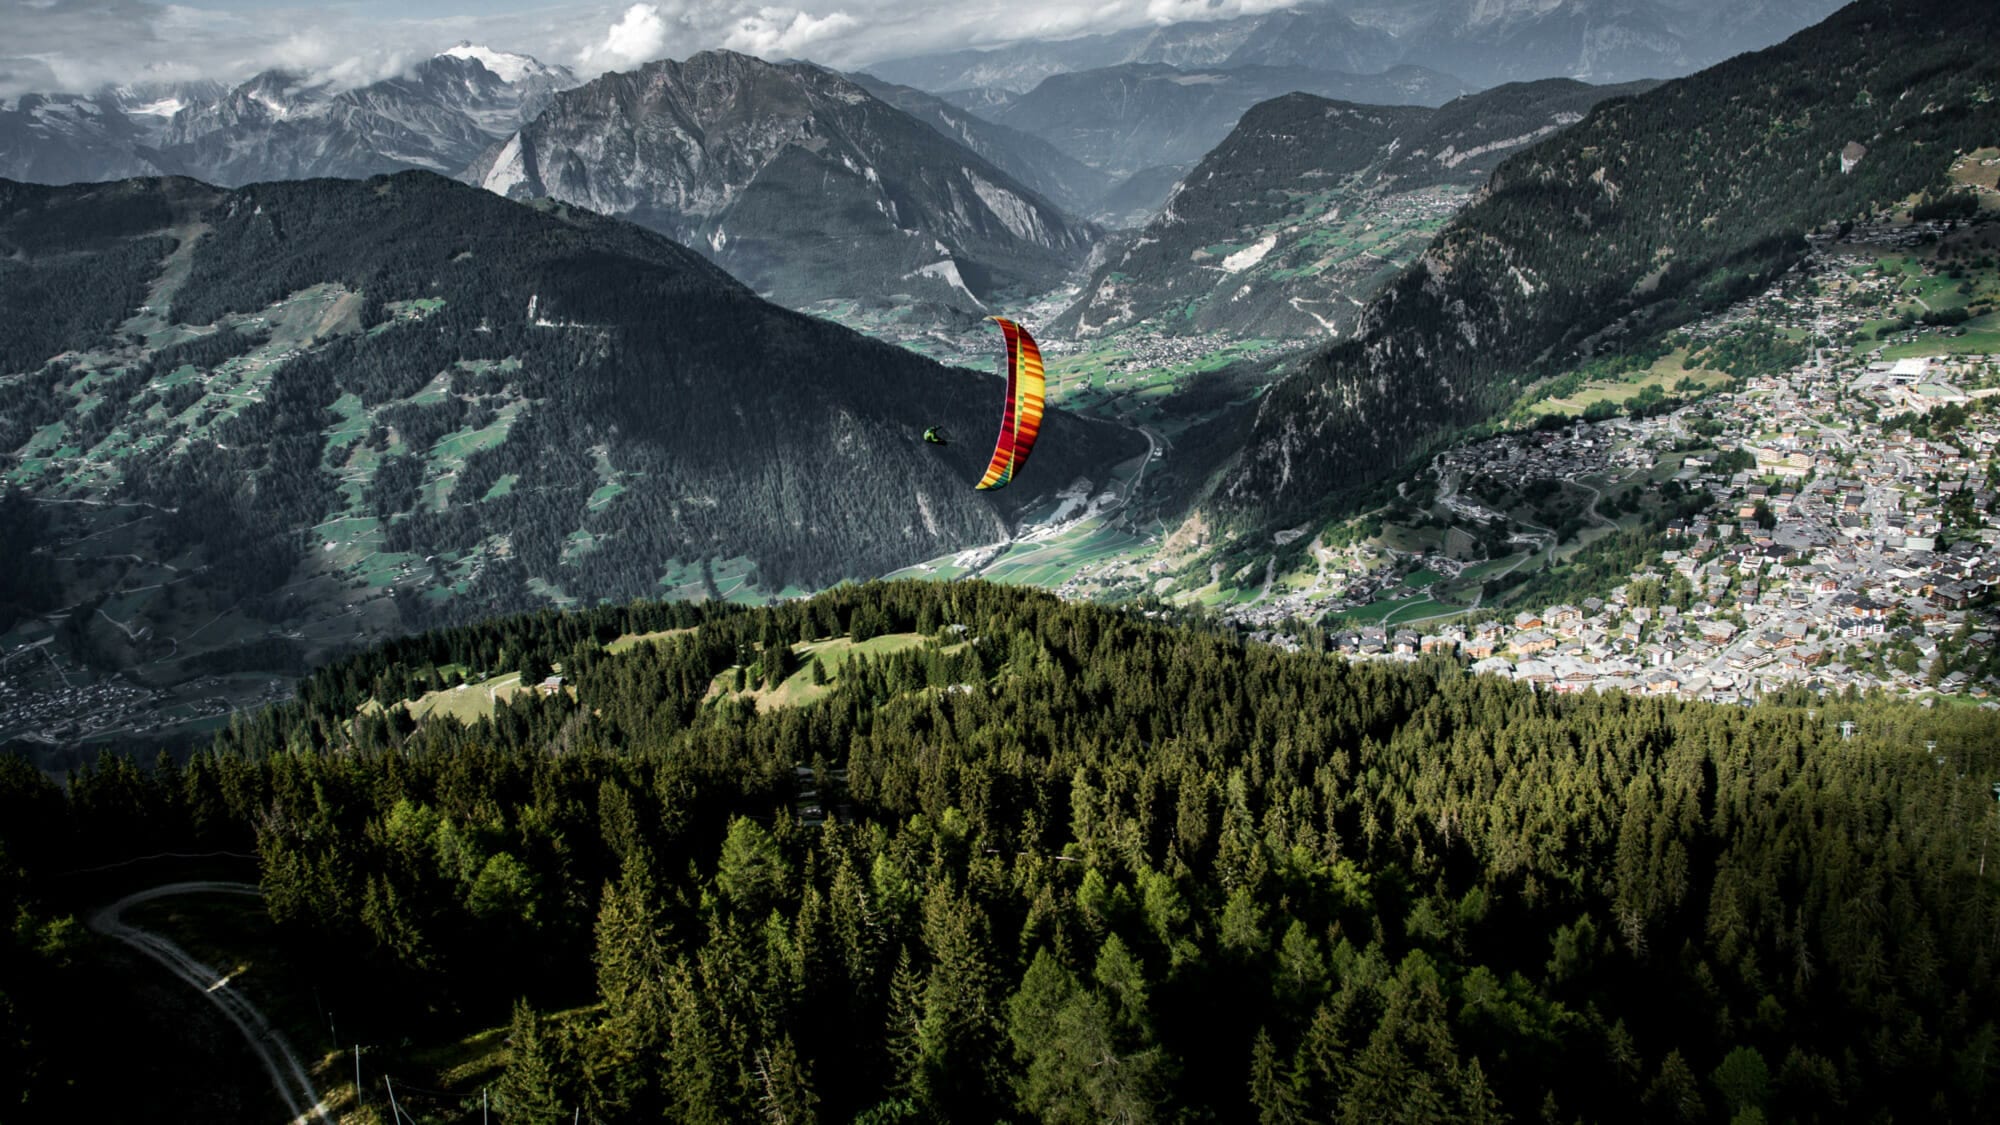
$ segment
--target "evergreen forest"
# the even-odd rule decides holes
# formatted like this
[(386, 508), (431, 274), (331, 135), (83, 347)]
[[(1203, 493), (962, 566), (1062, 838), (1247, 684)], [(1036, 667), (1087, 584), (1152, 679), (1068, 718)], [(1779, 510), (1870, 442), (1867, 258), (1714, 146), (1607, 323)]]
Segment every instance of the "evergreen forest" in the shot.
[[(58, 871), (164, 850), (255, 852), (276, 931), (345, 1009), (370, 1011), (381, 1040), (505, 1025), (508, 1062), (491, 1091), (494, 1118), (510, 1122), (625, 1121), (1986, 1121), (2000, 1103), (2000, 839), (2000, 721), (1990, 711), (1811, 696), (1729, 708), (1618, 694), (1562, 696), (1468, 673), (1451, 658), (1376, 664), (1242, 643), (1223, 630), (983, 583), (854, 585), (770, 608), (651, 603), (515, 618), (402, 639), (311, 674), (293, 703), (237, 720), (206, 752), (146, 767), (112, 756), (58, 784), (15, 760), (0, 761), (0, 905), (15, 922), (0, 968), (0, 1081), (7, 1120), (55, 1119), (91, 1065), (89, 1016), (69, 1003), (82, 940)], [(521, 693), (477, 722), (411, 718), (395, 701), (502, 668), (561, 671), (567, 690)], [(754, 686), (792, 674), (804, 642), (908, 635), (909, 647), (809, 672), (823, 693), (799, 706), (760, 705)]]

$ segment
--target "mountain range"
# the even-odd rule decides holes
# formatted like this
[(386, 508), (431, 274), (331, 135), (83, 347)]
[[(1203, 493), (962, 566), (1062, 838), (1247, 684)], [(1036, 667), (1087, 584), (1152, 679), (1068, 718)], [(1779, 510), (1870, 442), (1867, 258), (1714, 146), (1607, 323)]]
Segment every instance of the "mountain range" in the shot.
[(1192, 164), (1222, 140), (1250, 106), (1294, 91), (1376, 105), (1438, 105), (1471, 90), (1456, 78), (1417, 66), (1401, 66), (1380, 74), (1359, 75), (1294, 67), (1239, 66), (1227, 68), (1185, 69), (1162, 63), (1138, 63), (1052, 76), (993, 115), (998, 123), (1043, 138), (1066, 154), (1119, 180), (1157, 166)]
[[(1402, 51), (1392, 34), (1360, 26), (1329, 6), (1220, 20), (1178, 22), (1060, 40), (1031, 40), (996, 49), (966, 49), (880, 61), (870, 68), (877, 76), (929, 90), (996, 90), (1023, 94), (1053, 75), (1135, 64), (1158, 64), (1195, 69), (1241, 66), (1302, 66), (1359, 73), (1376, 73), (1402, 61)], [(1287, 33), (1302, 36), (1295, 46), (1281, 41)]]
[(515, 198), (549, 197), (638, 222), (705, 250), (737, 277), (781, 303), (801, 304), (833, 297), (876, 300), (892, 294), (977, 311), (1000, 292), (1048, 290), (1087, 253), (1095, 234), (987, 160), (837, 74), (809, 64), (774, 64), (732, 52), (714, 51), (605, 76), (561, 95), (467, 176), (490, 191)]
[(232, 88), (204, 82), (103, 91), (94, 95), (26, 95), (0, 105), (0, 177), (50, 183), (100, 181), (139, 175), (184, 175), (222, 186), (321, 176), (357, 178), (412, 168), (454, 174), (538, 112), (556, 91), (576, 83), (569, 70), (465, 43), (414, 64), (405, 74), (344, 91), (295, 71), (267, 70)]
[(1580, 121), (1601, 100), (1642, 92), (1654, 83), (1607, 87), (1554, 79), (1502, 87), (1459, 98), (1437, 109), (1353, 104), (1297, 93), (1260, 103), (1183, 179), (1159, 215), (1099, 265), (1079, 299), (1057, 323), (1086, 337), (1146, 324), (1158, 331), (1274, 338), (1338, 335), (1351, 328), (1365, 300), (1400, 271), (1506, 156)]
[(1807, 231), (1825, 224), (1868, 217), (1941, 182), (1952, 158), (2000, 137), (2000, 58), (1987, 48), (2000, 34), (2000, 12), (1932, 0), (1861, 0), (1784, 43), (1600, 107), (1585, 120), (1503, 161), (1484, 190), (1363, 313), (1354, 337), (1319, 352), (1262, 399), (1243, 460), (1222, 480), (1210, 512), (1227, 522), (1281, 523), (1303, 517), (1439, 441), (1451, 428), (1487, 418), (1529, 381), (1583, 357), (1630, 347), (1758, 289), (1802, 257)]
[(1293, 66), (1369, 74), (1410, 62), (1448, 72), (1478, 87), (1554, 76), (1608, 83), (1683, 75), (1745, 50), (1766, 46), (1822, 18), (1839, 6), (1836, 0), (1757, 0), (1721, 6), (1704, 0), (1324, 0), (1269, 12), (1215, 21), (1191, 21), (1060, 40), (1026, 40), (997, 48), (953, 51), (877, 61), (868, 70), (886, 80), (934, 91), (991, 89), (1023, 94), (1053, 75), (1138, 63), (1162, 63), (1187, 68)]

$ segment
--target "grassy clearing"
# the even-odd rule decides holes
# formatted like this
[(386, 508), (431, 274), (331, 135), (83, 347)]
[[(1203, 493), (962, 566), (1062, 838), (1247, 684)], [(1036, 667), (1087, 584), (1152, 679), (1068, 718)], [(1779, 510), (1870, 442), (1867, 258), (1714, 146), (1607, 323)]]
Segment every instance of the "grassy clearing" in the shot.
[[(829, 694), (837, 684), (839, 674), (847, 662), (861, 656), (878, 657), (920, 647), (930, 639), (925, 634), (898, 633), (879, 636), (857, 643), (846, 637), (791, 645), (802, 666), (774, 688), (754, 688), (738, 693), (733, 690), (734, 668), (719, 674), (709, 687), (708, 698), (733, 694), (755, 700), (759, 709), (805, 706)], [(816, 659), (825, 667), (828, 683), (816, 685), (811, 682), (811, 664)]]
[[(429, 692), (412, 701), (404, 701), (399, 705), (420, 721), (435, 716), (448, 716), (468, 725), (492, 715), (498, 703), (510, 701), (522, 688), (520, 672), (507, 672), (480, 681)], [(380, 709), (380, 704), (371, 700), (363, 709)]]
[(1465, 607), (1441, 602), (1428, 597), (1409, 600), (1388, 615), (1384, 620), (1384, 625), (1396, 625), (1424, 618), (1461, 611)]
[(1581, 389), (1565, 397), (1544, 398), (1527, 406), (1526, 411), (1531, 414), (1577, 415), (1601, 401), (1621, 405), (1635, 398), (1650, 386), (1665, 394), (1680, 394), (1675, 388), (1685, 380), (1694, 384), (1701, 393), (1725, 386), (1732, 381), (1726, 373), (1700, 368), (1683, 368), (1688, 350), (1679, 347), (1663, 356), (1647, 368), (1630, 372), (1613, 380), (1590, 380)]
[(607, 652), (615, 655), (628, 652), (642, 645), (659, 642), (677, 636), (691, 633), (695, 630), (691, 627), (635, 634), (626, 634), (615, 639), (605, 646)]
[(1042, 542), (1017, 545), (982, 571), (982, 577), (1015, 584), (1055, 587), (1074, 578), (1083, 567), (1100, 565), (1129, 556), (1145, 544), (1143, 538), (1094, 518), (1088, 524)]
[[(2000, 331), (1992, 328), (1969, 328), (1963, 335), (1926, 334), (1913, 341), (1892, 345), (1882, 351), (1883, 358), (1892, 359), (1953, 355), (2000, 354)], [(1990, 314), (1977, 320), (1985, 322), (1994, 318)]]
[(1966, 154), (1953, 164), (1950, 174), (1954, 182), (1964, 185), (1980, 187), (1990, 190), (2000, 189), (2000, 148), (1988, 146)]
[(768, 596), (755, 589), (750, 582), (756, 571), (755, 563), (746, 558), (733, 558), (715, 563), (712, 568), (716, 587), (722, 600), (737, 602), (741, 604), (761, 605), (768, 601)]

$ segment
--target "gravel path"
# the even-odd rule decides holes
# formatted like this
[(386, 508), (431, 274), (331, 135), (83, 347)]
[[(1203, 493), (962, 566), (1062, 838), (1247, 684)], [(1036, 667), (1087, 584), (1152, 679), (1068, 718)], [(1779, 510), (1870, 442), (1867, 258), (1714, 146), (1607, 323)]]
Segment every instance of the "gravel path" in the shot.
[(300, 1060), (289, 1044), (258, 1009), (232, 987), (229, 978), (202, 964), (173, 942), (157, 934), (123, 923), (121, 914), (131, 906), (161, 898), (187, 894), (232, 894), (261, 896), (261, 889), (254, 884), (214, 881), (172, 883), (135, 892), (95, 912), (88, 920), (89, 929), (119, 941), (166, 967), (175, 976), (203, 993), (241, 1032), (266, 1069), (283, 1103), (291, 1110), (294, 1125), (315, 1120), (331, 1125), (333, 1120)]

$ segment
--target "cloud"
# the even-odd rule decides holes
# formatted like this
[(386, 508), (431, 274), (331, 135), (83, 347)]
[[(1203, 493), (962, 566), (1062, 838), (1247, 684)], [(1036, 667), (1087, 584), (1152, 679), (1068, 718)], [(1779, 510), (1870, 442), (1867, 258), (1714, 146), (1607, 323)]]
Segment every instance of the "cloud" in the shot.
[(1074, 36), (1178, 19), (1215, 19), (1302, 2), (1298, 0), (1107, 0), (1091, 5), (1068, 0), (799, 0), (775, 5), (766, 0), (538, 0), (545, 6), (484, 5), (477, 0), (358, 0), (316, 5), (307, 0), (235, 0), (0, 0), (0, 97), (34, 90), (87, 92), (106, 85), (209, 77), (232, 83), (274, 66), (305, 72), (313, 81), (347, 88), (395, 75), (427, 55), (464, 39), (574, 67), (582, 78), (719, 46), (772, 58), (805, 57), (843, 68), (903, 54), (1001, 44), (1021, 38)]
[(766, 7), (751, 15), (740, 18), (722, 44), (729, 49), (769, 58), (779, 58), (798, 55), (809, 47), (860, 28), (861, 22), (843, 10), (837, 10), (819, 18), (802, 10)]
[(577, 60), (585, 66), (606, 69), (628, 68), (662, 57), (666, 50), (669, 39), (667, 19), (657, 4), (633, 3), (609, 29), (597, 46), (586, 49)]

